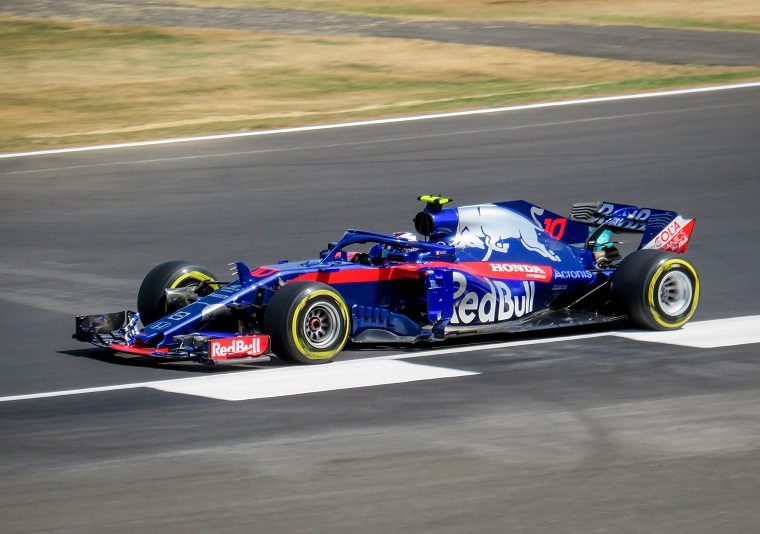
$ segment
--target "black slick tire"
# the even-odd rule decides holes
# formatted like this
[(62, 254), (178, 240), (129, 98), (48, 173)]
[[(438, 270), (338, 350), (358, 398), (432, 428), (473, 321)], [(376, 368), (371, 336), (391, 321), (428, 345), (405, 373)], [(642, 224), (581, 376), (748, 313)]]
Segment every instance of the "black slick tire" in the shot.
[(316, 282), (291, 282), (275, 292), (268, 304), (264, 313), (262, 330), (271, 337), (272, 349), (276, 356), (287, 362), (303, 364), (318, 364), (330, 362), (343, 348), (347, 340), (350, 327), (350, 315), (346, 304), (340, 294), (331, 286)]
[(200, 283), (205, 280), (216, 280), (213, 274), (206, 268), (186, 261), (172, 260), (160, 264), (153, 268), (145, 277), (138, 292), (137, 306), (141, 322), (146, 326), (160, 319), (172, 310), (167, 309), (165, 290), (178, 288)]
[(672, 330), (680, 328), (690, 320), (698, 305), (700, 286), (699, 278), (695, 269), (688, 261), (673, 253), (649, 249), (635, 251), (623, 259), (613, 275), (611, 288), (613, 301), (629, 318), (634, 325), (651, 330)]

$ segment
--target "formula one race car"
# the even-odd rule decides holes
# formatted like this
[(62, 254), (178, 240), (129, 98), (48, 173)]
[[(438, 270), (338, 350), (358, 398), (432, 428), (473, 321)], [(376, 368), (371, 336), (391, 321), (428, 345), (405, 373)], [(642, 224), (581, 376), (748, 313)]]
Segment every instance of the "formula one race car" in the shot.
[[(678, 329), (692, 317), (699, 299), (699, 277), (691, 264), (679, 256), (687, 247), (695, 222), (674, 212), (603, 202), (574, 204), (569, 219), (521, 200), (445, 209), (450, 199), (423, 195), (426, 206), (414, 219), (417, 235), (405, 232), (388, 235), (348, 229), (340, 240), (321, 251), (319, 258), (264, 266), (251, 270), (242, 260), (234, 263), (234, 282), (223, 282), (201, 266), (181, 261), (163, 262), (148, 273), (137, 294), (137, 313), (129, 312), (77, 317), (75, 338), (104, 348), (169, 361), (192, 360), (208, 364), (221, 361), (240, 361), (272, 352), (279, 358), (294, 363), (324, 363), (333, 359), (348, 342), (377, 344), (433, 342), (466, 335), (520, 331), (607, 322), (628, 319), (636, 326), (658, 330)], [(622, 237), (640, 234), (627, 248)]]

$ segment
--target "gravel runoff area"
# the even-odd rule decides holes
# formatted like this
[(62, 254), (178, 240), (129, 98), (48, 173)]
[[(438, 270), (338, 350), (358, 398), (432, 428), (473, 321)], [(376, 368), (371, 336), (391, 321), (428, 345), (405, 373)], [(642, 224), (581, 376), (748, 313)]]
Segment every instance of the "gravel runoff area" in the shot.
[(106, 24), (153, 25), (172, 27), (224, 28), (296, 34), (327, 35), (354, 35), (374, 37), (406, 38), (465, 44), (513, 47), (569, 55), (678, 64), (741, 66), (760, 65), (760, 34), (736, 32), (666, 29), (629, 26), (544, 25), (496, 21), (427, 21), (285, 9), (198, 7), (140, 0), (100, 2), (85, 0), (3, 0), (0, 4), (0, 12), (23, 17), (84, 19)]

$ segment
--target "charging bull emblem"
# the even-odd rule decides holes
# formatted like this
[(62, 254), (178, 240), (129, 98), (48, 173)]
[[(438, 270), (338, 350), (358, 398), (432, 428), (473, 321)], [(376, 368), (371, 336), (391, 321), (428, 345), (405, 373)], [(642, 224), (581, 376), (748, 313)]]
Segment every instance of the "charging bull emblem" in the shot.
[(463, 207), (458, 208), (458, 221), (457, 233), (452, 243), (457, 249), (470, 248), (482, 249), (485, 253), (482, 260), (487, 261), (494, 252), (503, 254), (507, 252), (510, 245), (507, 241), (512, 238), (518, 240), (525, 249), (539, 254), (553, 261), (559, 261), (559, 257), (539, 241), (537, 227), (528, 219), (510, 210), (491, 204), (486, 205)]

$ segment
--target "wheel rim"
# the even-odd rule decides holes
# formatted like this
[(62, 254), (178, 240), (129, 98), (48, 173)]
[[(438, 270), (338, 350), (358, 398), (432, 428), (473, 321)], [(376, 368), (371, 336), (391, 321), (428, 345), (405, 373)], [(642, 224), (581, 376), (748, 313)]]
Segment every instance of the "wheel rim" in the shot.
[(302, 323), (302, 329), (304, 338), (311, 347), (318, 349), (324, 349), (330, 347), (340, 335), (340, 313), (338, 309), (330, 303), (324, 302), (313, 303), (306, 311)]
[(671, 271), (664, 275), (660, 283), (658, 294), (658, 303), (663, 312), (672, 317), (676, 317), (684, 313), (688, 310), (692, 300), (693, 290), (691, 281), (687, 275), (681, 271)]

